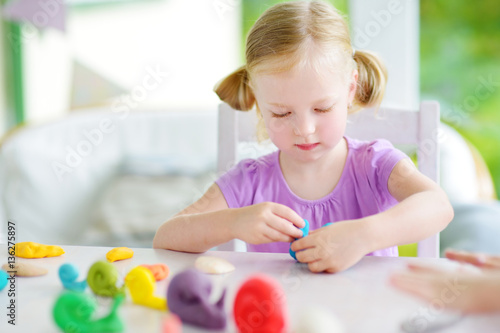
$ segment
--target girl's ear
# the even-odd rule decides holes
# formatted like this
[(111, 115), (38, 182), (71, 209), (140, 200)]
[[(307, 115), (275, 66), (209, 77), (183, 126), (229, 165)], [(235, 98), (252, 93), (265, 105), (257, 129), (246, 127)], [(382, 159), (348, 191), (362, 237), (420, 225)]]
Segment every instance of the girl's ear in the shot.
[(356, 92), (358, 85), (357, 83), (359, 74), (357, 69), (356, 69), (354, 70), (353, 71), (350, 80), (349, 87), (348, 104), (352, 104), (354, 100), (356, 93)]

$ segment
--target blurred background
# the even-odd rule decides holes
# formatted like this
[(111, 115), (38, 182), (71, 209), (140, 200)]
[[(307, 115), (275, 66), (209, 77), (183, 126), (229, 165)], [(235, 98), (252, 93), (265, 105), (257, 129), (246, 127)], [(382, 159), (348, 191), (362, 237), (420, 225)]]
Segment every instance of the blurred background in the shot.
[[(244, 62), (244, 44), (246, 33), (264, 10), (281, 0), (70, 0), (64, 1), (2, 0), (0, 32), (2, 45), (0, 56), (0, 133), (3, 138), (3, 213), (6, 219), (28, 220), (45, 213), (62, 227), (71, 217), (70, 209), (78, 207), (83, 223), (93, 224), (95, 229), (85, 242), (95, 244), (104, 217), (120, 222), (135, 214), (122, 209), (135, 204), (139, 207), (130, 225), (145, 224), (150, 226), (133, 232), (142, 232), (139, 244), (146, 246), (159, 223), (196, 198), (215, 179), (216, 131), (216, 111), (219, 101), (212, 90), (215, 83)], [(349, 20), (354, 48), (373, 50), (379, 54), (388, 66), (390, 78), (384, 105), (416, 109), (420, 100), (439, 100), (444, 127), (441, 177), (457, 210), (465, 209), (464, 220), (474, 219), (476, 208), (481, 216), (499, 216), (494, 207), (500, 188), (500, 67), (497, 62), (500, 51), (500, 3), (496, 0), (474, 2), (463, 0), (330, 0)], [(14, 213), (22, 210), (29, 211), (31, 206), (20, 207), (19, 201), (36, 200), (36, 195), (49, 197), (62, 182), (65, 189), (51, 200), (74, 196), (72, 205), (57, 203), (58, 208), (69, 207), (66, 215), (50, 214), (46, 204), (29, 213)], [(171, 188), (176, 181), (175, 194), (190, 186), (181, 201), (178, 195), (162, 196), (165, 188)], [(28, 169), (37, 163), (45, 163), (48, 176)], [(88, 206), (83, 205), (74, 192), (86, 193)], [(142, 193), (132, 200), (123, 198), (123, 192)], [(35, 128), (36, 145), (24, 133)], [(172, 115), (158, 122), (154, 114), (166, 112)], [(15, 143), (29, 148), (25, 158)], [(75, 230), (70, 242), (80, 237), (83, 229)], [(114, 222), (107, 232), (116, 233), (118, 222)], [(166, 133), (162, 121), (175, 125)], [(15, 184), (11, 183), (14, 176), (27, 179)], [(117, 119), (123, 119), (133, 124), (121, 126)], [(144, 113), (140, 121), (128, 115)], [(169, 208), (164, 207), (175, 198), (179, 200)], [(47, 236), (46, 241), (57, 242), (57, 237)], [(156, 183), (157, 192), (146, 191)], [(101, 163), (101, 155), (109, 160), (106, 165)], [(60, 137), (54, 136), (61, 128), (65, 128)], [(106, 200), (112, 202), (111, 206), (101, 207)], [(42, 129), (51, 133), (50, 141)], [(123, 244), (124, 236), (114, 241)], [(41, 183), (46, 190), (36, 190)], [(48, 222), (40, 221), (40, 229)], [(32, 234), (24, 230), (26, 238)]]

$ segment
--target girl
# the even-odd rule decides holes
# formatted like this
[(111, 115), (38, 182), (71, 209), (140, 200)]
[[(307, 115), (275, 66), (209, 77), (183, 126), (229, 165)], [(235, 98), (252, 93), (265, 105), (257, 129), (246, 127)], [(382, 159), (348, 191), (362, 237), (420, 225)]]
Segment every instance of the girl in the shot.
[[(386, 71), (379, 59), (369, 52), (353, 51), (346, 22), (336, 9), (325, 3), (314, 1), (282, 3), (267, 10), (258, 20), (248, 34), (246, 48), (246, 64), (220, 82), (214, 89), (219, 97), (234, 108), (246, 111), (255, 107), (261, 121), (259, 133), (265, 132), (279, 150), (256, 160), (243, 160), (216, 181), (200, 199), (160, 226), (154, 238), (153, 247), (190, 252), (201, 252), (236, 238), (246, 242), (249, 251), (272, 252), (288, 252), (289, 242), (302, 236), (303, 219), (308, 219), (312, 232), (308, 236), (294, 242), (292, 246), (300, 262), (307, 263), (312, 272), (337, 272), (350, 267), (367, 254), (397, 256), (397, 245), (415, 242), (443, 230), (452, 218), (453, 211), (444, 192), (432, 181), (419, 173), (407, 156), (395, 149), (386, 141), (362, 142), (344, 136), (348, 111), (380, 104), (385, 89)], [(319, 228), (329, 222), (336, 222), (326, 227)]]

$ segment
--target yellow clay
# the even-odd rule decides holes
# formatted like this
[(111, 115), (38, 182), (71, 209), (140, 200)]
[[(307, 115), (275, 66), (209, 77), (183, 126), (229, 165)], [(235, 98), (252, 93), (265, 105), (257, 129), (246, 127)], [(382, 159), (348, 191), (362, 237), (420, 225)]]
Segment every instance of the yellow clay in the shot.
[(156, 309), (165, 311), (167, 308), (166, 299), (160, 298), (154, 295), (156, 283), (154, 276), (150, 270), (141, 266), (137, 266), (130, 271), (125, 278), (125, 284), (129, 290), (131, 296), (134, 303)]
[(19, 242), (14, 245), (14, 255), (18, 257), (31, 259), (33, 258), (37, 258), (54, 257), (59, 256), (65, 253), (61, 247), (53, 245), (46, 245), (33, 242)]
[(132, 258), (134, 253), (130, 248), (126, 247), (118, 247), (109, 251), (106, 256), (107, 260), (110, 262)]

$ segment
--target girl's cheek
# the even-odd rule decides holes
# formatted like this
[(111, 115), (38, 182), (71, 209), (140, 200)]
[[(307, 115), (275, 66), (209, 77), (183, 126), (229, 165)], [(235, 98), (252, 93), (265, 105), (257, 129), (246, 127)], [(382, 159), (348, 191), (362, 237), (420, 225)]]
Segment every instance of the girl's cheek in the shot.
[(268, 122), (267, 130), (270, 137), (271, 138), (276, 138), (281, 136), (286, 133), (291, 131), (289, 122), (282, 119), (270, 119), (269, 124)]

